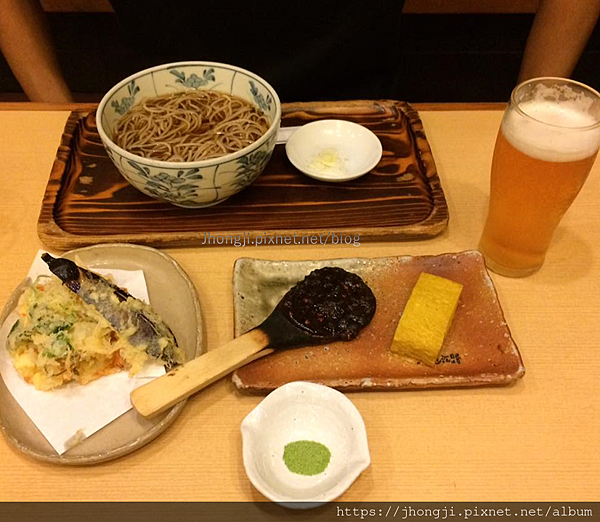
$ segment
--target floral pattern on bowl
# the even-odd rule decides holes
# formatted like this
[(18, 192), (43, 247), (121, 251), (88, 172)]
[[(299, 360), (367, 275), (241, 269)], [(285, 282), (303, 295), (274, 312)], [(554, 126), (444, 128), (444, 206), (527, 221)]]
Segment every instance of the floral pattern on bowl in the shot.
[(170, 73), (174, 75), (177, 79), (176, 82), (181, 84), (189, 88), (198, 89), (199, 87), (208, 85), (210, 81), (215, 82), (214, 69), (213, 67), (203, 70), (203, 77), (198, 77), (196, 73), (192, 73), (187, 79), (185, 72), (181, 72), (175, 69), (170, 70)]
[[(146, 195), (180, 206), (199, 208), (218, 204), (251, 184), (264, 170), (274, 150), (281, 117), (281, 105), (277, 94), (269, 84), (255, 74), (235, 66), (210, 62), (179, 62), (150, 68), (125, 79), (110, 90), (101, 101), (97, 114), (98, 130), (108, 154), (126, 180)], [(269, 117), (271, 125), (267, 133), (254, 143), (239, 151), (217, 158), (193, 162), (168, 162), (149, 159), (132, 154), (116, 145), (112, 140), (119, 119), (135, 105), (151, 97), (191, 89), (204, 89), (235, 95), (255, 105)]]
[(126, 114), (129, 110), (135, 103), (135, 95), (139, 92), (140, 88), (136, 86), (135, 81), (131, 81), (127, 86), (128, 91), (129, 95), (122, 98), (120, 102), (116, 100), (111, 101), (111, 105), (114, 109), (117, 114), (122, 115)]

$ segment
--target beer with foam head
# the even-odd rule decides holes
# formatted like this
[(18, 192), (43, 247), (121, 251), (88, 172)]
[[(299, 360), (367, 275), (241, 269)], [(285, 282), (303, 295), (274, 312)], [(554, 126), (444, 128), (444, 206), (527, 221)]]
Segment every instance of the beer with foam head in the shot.
[(501, 274), (511, 276), (524, 276), (533, 273), (542, 266), (554, 232), (563, 216), (581, 189), (595, 160), (600, 144), (600, 95), (595, 91), (579, 83), (561, 79), (546, 78), (527, 81), (516, 88), (504, 116), (497, 139), (492, 163), (489, 210), (480, 244), (480, 248), (490, 269)]

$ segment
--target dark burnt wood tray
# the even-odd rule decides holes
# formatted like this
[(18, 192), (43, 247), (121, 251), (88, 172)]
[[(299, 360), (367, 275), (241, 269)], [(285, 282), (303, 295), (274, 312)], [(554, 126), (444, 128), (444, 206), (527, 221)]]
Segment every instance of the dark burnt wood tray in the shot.
[(277, 145), (269, 165), (252, 185), (219, 205), (203, 209), (184, 209), (148, 197), (129, 184), (119, 173), (106, 154), (97, 131), (94, 112), (72, 112), (68, 119), (47, 186), (38, 223), (39, 238), (49, 247), (60, 250), (106, 242), (132, 242), (157, 246), (202, 246), (207, 233), (222, 238), (245, 234), (246, 242), (258, 236), (282, 236), (294, 234), (298, 237), (332, 233), (360, 236), (360, 241), (421, 239), (435, 236), (447, 228), (448, 208), (428, 142), (418, 113), (408, 103), (389, 100), (357, 101), (283, 104), (282, 126), (297, 126), (314, 120), (336, 118), (357, 122), (372, 130), (382, 140), (383, 158), (372, 171), (358, 180), (342, 183), (326, 183), (309, 178), (295, 169), (287, 159), (283, 145)]

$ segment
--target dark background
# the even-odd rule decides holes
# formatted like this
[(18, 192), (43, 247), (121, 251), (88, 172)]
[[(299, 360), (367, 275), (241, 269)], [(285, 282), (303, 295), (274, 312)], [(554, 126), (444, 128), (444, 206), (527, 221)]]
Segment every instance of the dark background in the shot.
[[(533, 19), (533, 14), (404, 14), (402, 18), (403, 43), (398, 51), (390, 50), (389, 61), (397, 64), (400, 82), (396, 98), (411, 102), (486, 102), (507, 101), (511, 90), (516, 81), (524, 47)], [(55, 12), (47, 14), (61, 65), (68, 83), (78, 101), (98, 101), (111, 86), (136, 70), (131, 68), (133, 57), (120, 33), (114, 13), (82, 13)], [(600, 29), (597, 26), (572, 78), (600, 89)], [(26, 101), (25, 97), (4, 59), (0, 54), (0, 101)], [(190, 59), (211, 59), (203, 56)]]

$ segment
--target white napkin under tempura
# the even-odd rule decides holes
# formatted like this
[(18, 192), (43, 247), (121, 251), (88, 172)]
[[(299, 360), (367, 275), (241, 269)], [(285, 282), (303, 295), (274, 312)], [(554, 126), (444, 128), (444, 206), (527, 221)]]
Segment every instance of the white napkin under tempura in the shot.
[[(0, 373), (8, 389), (21, 407), (57, 452), (62, 454), (75, 444), (96, 432), (132, 408), (130, 393), (137, 387), (165, 373), (164, 366), (158, 362), (153, 362), (145, 366), (134, 378), (130, 378), (126, 371), (106, 376), (84, 385), (70, 383), (54, 390), (42, 391), (25, 382), (15, 369), (7, 349), (7, 337), (18, 316), (15, 310), (0, 328)], [(125, 287), (132, 296), (149, 303), (147, 287), (143, 271), (129, 271), (117, 269), (92, 269), (102, 275), (110, 274), (114, 283), (121, 287)], [(39, 251), (29, 271), (28, 276), (32, 282), (40, 275), (51, 275), (47, 265), (41, 258), (43, 251)]]

